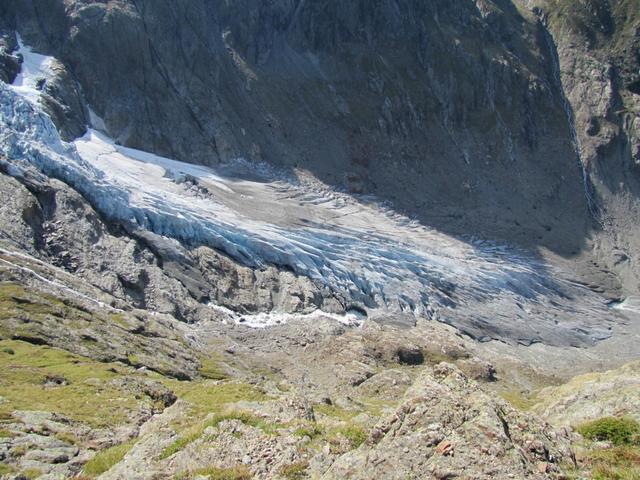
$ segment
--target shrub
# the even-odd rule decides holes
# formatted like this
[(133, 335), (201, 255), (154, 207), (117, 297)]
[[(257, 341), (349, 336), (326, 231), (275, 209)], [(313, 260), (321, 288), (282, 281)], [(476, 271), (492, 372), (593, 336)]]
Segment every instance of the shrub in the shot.
[(589, 440), (598, 441), (608, 441), (617, 446), (640, 444), (640, 424), (635, 420), (628, 418), (605, 417), (597, 420), (585, 423), (579, 426), (577, 430), (582, 436)]

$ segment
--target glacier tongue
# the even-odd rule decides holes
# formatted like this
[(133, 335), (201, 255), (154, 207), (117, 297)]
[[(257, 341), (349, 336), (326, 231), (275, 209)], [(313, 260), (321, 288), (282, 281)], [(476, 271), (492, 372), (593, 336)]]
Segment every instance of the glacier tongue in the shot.
[(94, 131), (90, 131), (75, 143), (79, 156), (102, 176), (102, 181), (126, 194), (128, 205), (118, 207), (142, 227), (189, 244), (207, 244), (220, 249), (249, 265), (259, 267), (267, 263), (290, 267), (294, 271), (348, 292), (370, 305), (392, 305), (401, 310), (422, 311), (430, 305), (453, 305), (456, 291), (478, 300), (486, 299), (505, 290), (526, 298), (553, 293), (552, 287), (536, 269), (535, 262), (496, 246), (474, 246), (411, 223), (399, 216), (394, 217), (373, 204), (366, 204), (327, 189), (311, 188), (299, 182), (286, 182), (277, 174), (241, 161), (223, 166), (219, 170), (188, 164), (117, 146), (110, 139)]
[[(38, 108), (31, 90), (0, 84), (1, 166), (12, 175), (41, 174), (62, 180), (83, 194), (102, 214), (113, 221), (127, 223), (180, 241), (186, 245), (209, 245), (254, 268), (274, 263), (336, 289), (363, 307), (391, 312), (410, 312), (451, 323), (478, 337), (557, 343), (584, 344), (610, 335), (599, 317), (607, 312), (601, 299), (587, 290), (562, 279), (562, 275), (528, 253), (486, 242), (465, 242), (417, 224), (370, 199), (356, 199), (303, 177), (297, 178), (269, 166), (240, 160), (214, 168), (189, 164), (119, 146), (103, 134), (92, 130), (70, 145), (62, 141), (48, 116)], [(34, 83), (29, 69), (21, 81), (24, 85)]]

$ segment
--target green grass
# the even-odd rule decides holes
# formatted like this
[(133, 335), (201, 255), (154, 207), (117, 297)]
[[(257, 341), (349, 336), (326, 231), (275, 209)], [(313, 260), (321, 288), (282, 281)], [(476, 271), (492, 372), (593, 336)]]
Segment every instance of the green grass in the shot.
[(187, 472), (183, 472), (175, 476), (175, 480), (188, 480), (200, 476), (204, 476), (211, 480), (249, 480), (253, 477), (247, 467), (243, 466), (235, 466), (237, 467), (226, 468), (210, 467)]
[(324, 433), (324, 429), (316, 423), (309, 425), (305, 425), (298, 428), (293, 432), (294, 435), (300, 437), (308, 437), (312, 439), (322, 436)]
[(197, 426), (190, 429), (185, 432), (177, 439), (170, 445), (164, 449), (161, 453), (159, 458), (162, 460), (168, 458), (182, 450), (187, 446), (200, 438), (203, 434), (205, 428), (201, 426)]
[(636, 447), (617, 447), (613, 449), (595, 452), (589, 457), (589, 462), (593, 464), (592, 474), (594, 480), (636, 480), (640, 479), (640, 450)]
[(636, 480), (640, 479), (640, 448), (635, 446), (622, 446), (609, 449), (604, 449), (590, 450), (577, 456), (578, 463), (580, 468), (576, 471), (575, 469), (569, 471), (569, 477), (573, 479), (578, 479), (591, 478), (594, 480)]
[(205, 428), (210, 427), (216, 427), (224, 421), (233, 420), (238, 420), (244, 424), (261, 430), (265, 433), (271, 435), (277, 433), (278, 429), (281, 428), (281, 425), (265, 421), (264, 419), (250, 413), (241, 411), (232, 411), (232, 412), (216, 415), (211, 419), (205, 422)]
[[(223, 418), (230, 419), (230, 414), (223, 414), (226, 405), (242, 401), (253, 402), (259, 402), (271, 399), (266, 394), (253, 386), (243, 383), (230, 382), (226, 383), (214, 383), (208, 380), (200, 381), (183, 382), (169, 379), (162, 379), (166, 386), (171, 389), (182, 399), (190, 404), (190, 411), (185, 423), (177, 423), (173, 427), (182, 430), (181, 436), (161, 453), (160, 458), (167, 458), (181, 450), (194, 441), (200, 438), (207, 426), (217, 426)], [(245, 416), (237, 419), (245, 422), (254, 423)], [(212, 420), (204, 420), (211, 413), (215, 414)]]
[(2, 463), (0, 463), (0, 475), (5, 475), (10, 474), (15, 472), (15, 470), (12, 466)]
[(334, 405), (328, 405), (323, 403), (323, 404), (314, 405), (314, 411), (323, 415), (333, 418), (345, 421), (348, 421), (360, 413), (360, 412), (345, 409), (341, 407)]
[[(0, 333), (4, 337), (11, 338), (17, 336), (27, 338), (33, 335), (32, 329), (34, 325), (56, 322), (76, 329), (83, 328), (94, 320), (94, 315), (81, 308), (75, 306), (47, 293), (35, 290), (27, 290), (20, 284), (9, 282), (0, 282)], [(16, 319), (28, 319), (29, 323), (15, 322)]]
[[(569, 468), (569, 476), (573, 479), (591, 478), (595, 480), (640, 480), (640, 426), (636, 420), (623, 417), (605, 417), (578, 425), (577, 430), (587, 441), (577, 453), (578, 470)], [(611, 448), (596, 448), (595, 441), (607, 441), (615, 446)]]
[(14, 433), (6, 429), (0, 429), (0, 438), (12, 438), (16, 435)]
[(424, 357), (424, 362), (432, 365), (436, 365), (443, 362), (454, 363), (456, 359), (454, 356), (447, 355), (443, 353), (435, 351), (423, 349), (422, 353)]
[(128, 442), (108, 448), (99, 452), (90, 460), (86, 463), (83, 469), (83, 473), (89, 476), (95, 477), (107, 471), (122, 460), (135, 444), (135, 440), (133, 440)]
[(196, 381), (186, 382), (168, 379), (163, 380), (168, 388), (175, 392), (178, 397), (188, 402), (192, 405), (194, 415), (201, 414), (205, 415), (212, 412), (220, 412), (224, 405), (241, 401), (254, 402), (259, 402), (271, 399), (263, 391), (251, 385), (233, 382), (218, 384), (214, 384), (208, 381)]
[(577, 2), (573, 0), (549, 0), (552, 10), (551, 20), (554, 24), (559, 23), (567, 27), (573, 32), (580, 35), (589, 40), (590, 46), (597, 48), (604, 48), (613, 53), (617, 54), (635, 40), (635, 32), (640, 23), (640, 11), (637, 0), (619, 0), (612, 2), (605, 0), (591, 0), (587, 2)]
[(70, 433), (66, 432), (56, 432), (55, 437), (59, 440), (71, 445), (81, 445), (81, 440), (79, 439), (74, 435)]
[(616, 446), (631, 445), (640, 445), (640, 424), (635, 420), (628, 418), (606, 417), (593, 421), (584, 423), (577, 427), (577, 431), (584, 437), (589, 440), (596, 441), (608, 441)]
[(109, 319), (114, 323), (123, 328), (127, 330), (131, 328), (131, 324), (127, 321), (126, 317), (121, 313), (113, 313), (109, 315)]
[(11, 455), (17, 458), (17, 457), (21, 457), (25, 455), (29, 450), (32, 446), (31, 444), (24, 444), (14, 447), (11, 451)]
[(366, 441), (368, 437), (366, 430), (362, 427), (358, 425), (346, 425), (348, 426), (337, 428), (334, 432), (342, 436), (348, 440), (351, 444), (351, 448), (356, 449)]
[(142, 365), (138, 356), (134, 354), (131, 354), (127, 355), (127, 359), (128, 363), (132, 366), (137, 367), (143, 366)]
[(60, 317), (65, 317), (69, 309), (62, 301), (52, 296), (41, 293), (37, 295), (30, 294), (20, 285), (16, 283), (2, 282), (0, 285), (0, 320), (11, 318), (24, 313), (33, 315), (37, 318), (47, 315), (52, 315)]
[(522, 411), (527, 411), (531, 409), (537, 402), (537, 396), (534, 394), (528, 393), (515, 389), (508, 390), (499, 392), (500, 396), (515, 408)]
[(43, 475), (43, 473), (40, 469), (31, 468), (24, 470), (20, 471), (20, 475), (24, 478), (31, 480), (37, 479), (39, 477)]
[(309, 465), (308, 461), (301, 461), (282, 467), (279, 473), (285, 478), (289, 480), (297, 480), (306, 478), (306, 472)]
[[(0, 406), (0, 417), (10, 417), (12, 410), (31, 410), (56, 412), (96, 428), (119, 425), (127, 421), (131, 412), (138, 408), (139, 402), (132, 393), (123, 392), (110, 384), (119, 375), (111, 371), (115, 364), (102, 363), (55, 348), (33, 345), (23, 341), (1, 340), (0, 345), (0, 385), (5, 401)], [(53, 388), (45, 388), (44, 384), (46, 376), (61, 376), (68, 380), (70, 384)], [(6, 353), (6, 349), (12, 349), (13, 354)]]
[(220, 363), (217, 359), (209, 357), (207, 358), (204, 357), (200, 359), (201, 366), (199, 370), (199, 374), (204, 378), (214, 380), (224, 380), (229, 378), (229, 375), (224, 371), (220, 365)]
[(397, 399), (393, 400), (386, 399), (382, 398), (370, 397), (360, 397), (356, 400), (362, 404), (364, 412), (372, 416), (377, 417), (381, 417), (388, 409), (396, 407), (397, 403)]

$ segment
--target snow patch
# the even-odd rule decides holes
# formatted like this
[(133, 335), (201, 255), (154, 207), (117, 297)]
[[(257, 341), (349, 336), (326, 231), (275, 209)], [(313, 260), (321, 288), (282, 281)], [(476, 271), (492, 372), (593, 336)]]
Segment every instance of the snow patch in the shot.
[(265, 312), (254, 314), (241, 314), (225, 307), (211, 303), (208, 306), (212, 309), (221, 313), (229, 317), (234, 323), (248, 327), (262, 329), (279, 325), (283, 325), (295, 320), (307, 320), (328, 319), (333, 320), (348, 327), (355, 328), (361, 327), (364, 322), (365, 317), (356, 313), (350, 312), (341, 315), (337, 314), (328, 313), (321, 310), (316, 310), (310, 313), (294, 313), (272, 312)]
[(11, 87), (14, 91), (31, 102), (37, 104), (40, 98), (45, 82), (52, 74), (51, 68), (54, 58), (36, 53), (29, 47), (24, 44), (19, 34), (16, 34), (19, 48), (16, 53), (22, 55), (23, 59), (20, 72)]
[(102, 118), (96, 114), (94, 110), (90, 107), (87, 108), (88, 112), (90, 125), (96, 130), (100, 132), (107, 132), (106, 126)]

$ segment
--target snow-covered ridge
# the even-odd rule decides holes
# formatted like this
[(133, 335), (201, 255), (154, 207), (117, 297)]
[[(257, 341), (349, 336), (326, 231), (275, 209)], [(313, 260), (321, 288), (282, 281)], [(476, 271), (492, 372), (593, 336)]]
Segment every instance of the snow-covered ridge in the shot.
[[(32, 94), (0, 84), (0, 158), (7, 172), (18, 177), (34, 171), (63, 180), (84, 195), (103, 215), (116, 222), (125, 222), (191, 245), (207, 245), (221, 250), (245, 265), (259, 267), (269, 264), (283, 266), (342, 292), (362, 306), (420, 314), (458, 324), (472, 324), (477, 330), (490, 332), (507, 327), (523, 338), (541, 338), (553, 341), (554, 332), (562, 330), (578, 343), (609, 335), (597, 316), (606, 309), (600, 299), (587, 290), (561, 279), (560, 275), (529, 254), (488, 242), (471, 244), (420, 225), (369, 202), (301, 181), (270, 167), (241, 160), (214, 168), (184, 163), (116, 145), (108, 136), (93, 130), (71, 144), (62, 142), (50, 119), (39, 108)], [(20, 80), (26, 85), (34, 84), (28, 70)]]

